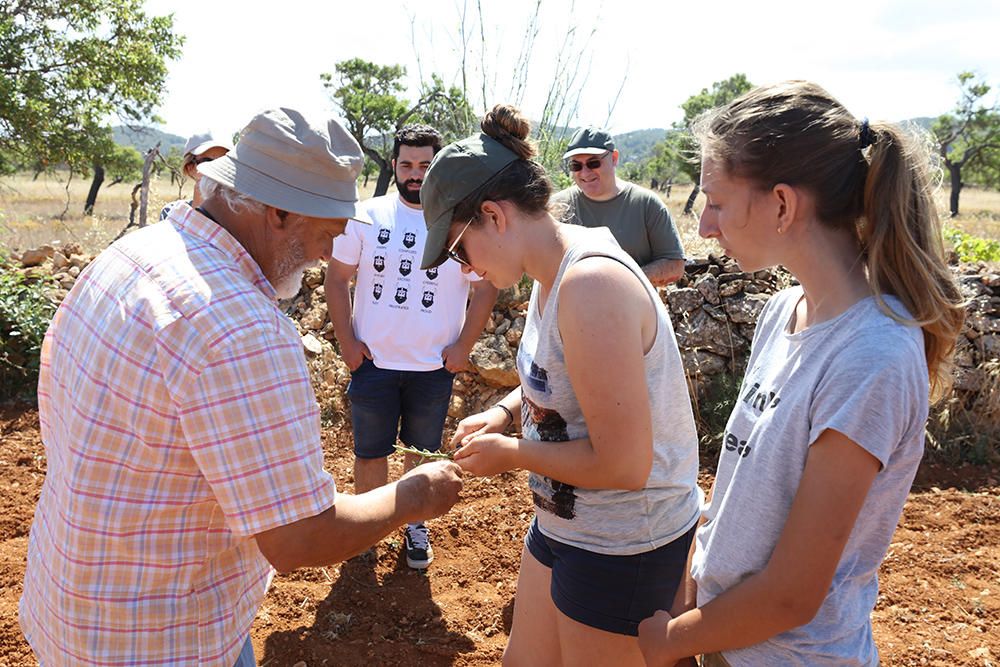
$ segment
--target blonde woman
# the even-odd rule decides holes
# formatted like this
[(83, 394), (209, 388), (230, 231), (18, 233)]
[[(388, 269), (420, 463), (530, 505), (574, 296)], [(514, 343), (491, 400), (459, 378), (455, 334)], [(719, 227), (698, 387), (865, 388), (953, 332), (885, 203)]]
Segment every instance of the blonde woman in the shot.
[(753, 90), (695, 125), (702, 152), (702, 189), (707, 199), (700, 223), (701, 236), (715, 239), (745, 272), (783, 264), (801, 284), (772, 296), (759, 318), (741, 393), (729, 421), (704, 524), (697, 531), (689, 599), (697, 607), (677, 616), (662, 611), (641, 624), (640, 642), (649, 665), (671, 665), (685, 657), (704, 654), (704, 665), (878, 665), (869, 616), (877, 598), (877, 575), (922, 455), (929, 400), (948, 385), (949, 360), (963, 317), (959, 292), (944, 262), (939, 226), (929, 187), (929, 161), (913, 138), (892, 124), (858, 120), (818, 85), (794, 81)]

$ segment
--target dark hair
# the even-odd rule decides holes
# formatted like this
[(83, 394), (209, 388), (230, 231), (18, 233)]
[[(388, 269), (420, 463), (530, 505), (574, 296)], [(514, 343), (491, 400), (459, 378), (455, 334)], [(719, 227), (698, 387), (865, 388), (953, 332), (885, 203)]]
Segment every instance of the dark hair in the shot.
[(442, 149), (443, 137), (437, 130), (425, 124), (407, 124), (397, 130), (394, 136), (392, 157), (394, 160), (398, 158), (401, 145), (416, 147), (432, 146), (434, 155)]
[(855, 234), (864, 255), (872, 290), (881, 309), (895, 319), (902, 320), (884, 303), (883, 294), (892, 294), (899, 298), (922, 328), (933, 396), (941, 396), (950, 384), (950, 359), (964, 316), (961, 294), (945, 261), (940, 225), (933, 199), (930, 156), (920, 142), (893, 123), (858, 121), (822, 87), (805, 81), (791, 81), (754, 89), (725, 106), (705, 113), (692, 126), (704, 154), (720, 163), (729, 174), (747, 179), (766, 190), (781, 182), (807, 189), (814, 198), (818, 220), (831, 227), (845, 229)]
[(535, 145), (528, 139), (530, 124), (517, 108), (510, 105), (497, 105), (483, 117), (481, 124), (482, 132), (492, 138), (517, 155), (519, 159), (514, 160), (457, 205), (453, 213), (453, 220), (469, 220), (477, 215), (483, 202), (489, 200), (495, 201), (504, 200), (509, 201), (526, 213), (534, 214), (546, 211), (553, 187), (543, 167), (532, 159), (536, 154)]

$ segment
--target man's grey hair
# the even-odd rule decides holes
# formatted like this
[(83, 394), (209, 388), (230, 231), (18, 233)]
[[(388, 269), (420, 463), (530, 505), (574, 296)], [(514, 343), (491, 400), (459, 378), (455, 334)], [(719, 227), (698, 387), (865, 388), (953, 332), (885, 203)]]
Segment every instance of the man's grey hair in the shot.
[(244, 213), (261, 214), (265, 213), (265, 205), (254, 199), (206, 176), (199, 179), (197, 187), (201, 190), (203, 200), (212, 197), (218, 197), (234, 213), (239, 214)]

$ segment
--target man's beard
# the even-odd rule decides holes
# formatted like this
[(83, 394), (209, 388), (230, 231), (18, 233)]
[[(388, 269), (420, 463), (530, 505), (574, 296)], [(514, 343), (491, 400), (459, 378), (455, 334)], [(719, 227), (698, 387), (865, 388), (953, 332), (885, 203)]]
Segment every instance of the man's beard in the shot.
[(277, 261), (274, 272), (274, 279), (271, 281), (279, 300), (295, 298), (301, 288), (304, 271), (317, 263), (313, 261), (306, 261), (303, 242), (297, 238), (292, 238), (289, 242), (285, 252)]
[(410, 190), (408, 187), (409, 184), (415, 184), (422, 185), (422, 181), (415, 179), (409, 179), (401, 183), (397, 179), (396, 186), (401, 197), (407, 202), (411, 204), (420, 204), (420, 189), (414, 190)]

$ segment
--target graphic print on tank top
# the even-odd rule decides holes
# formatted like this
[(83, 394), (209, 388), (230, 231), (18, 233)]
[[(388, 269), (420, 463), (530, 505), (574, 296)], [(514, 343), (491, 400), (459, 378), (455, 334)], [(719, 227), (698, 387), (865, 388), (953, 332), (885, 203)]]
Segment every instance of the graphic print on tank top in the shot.
[[(569, 440), (566, 422), (557, 411), (541, 407), (522, 394), (522, 423), (525, 437), (541, 441), (560, 442)], [(532, 492), (534, 505), (563, 519), (575, 519), (575, 504), (576, 498), (574, 486), (543, 476), (547, 489), (550, 493), (547, 497), (534, 490)], [(532, 376), (543, 383), (547, 377), (546, 371), (532, 363)]]

